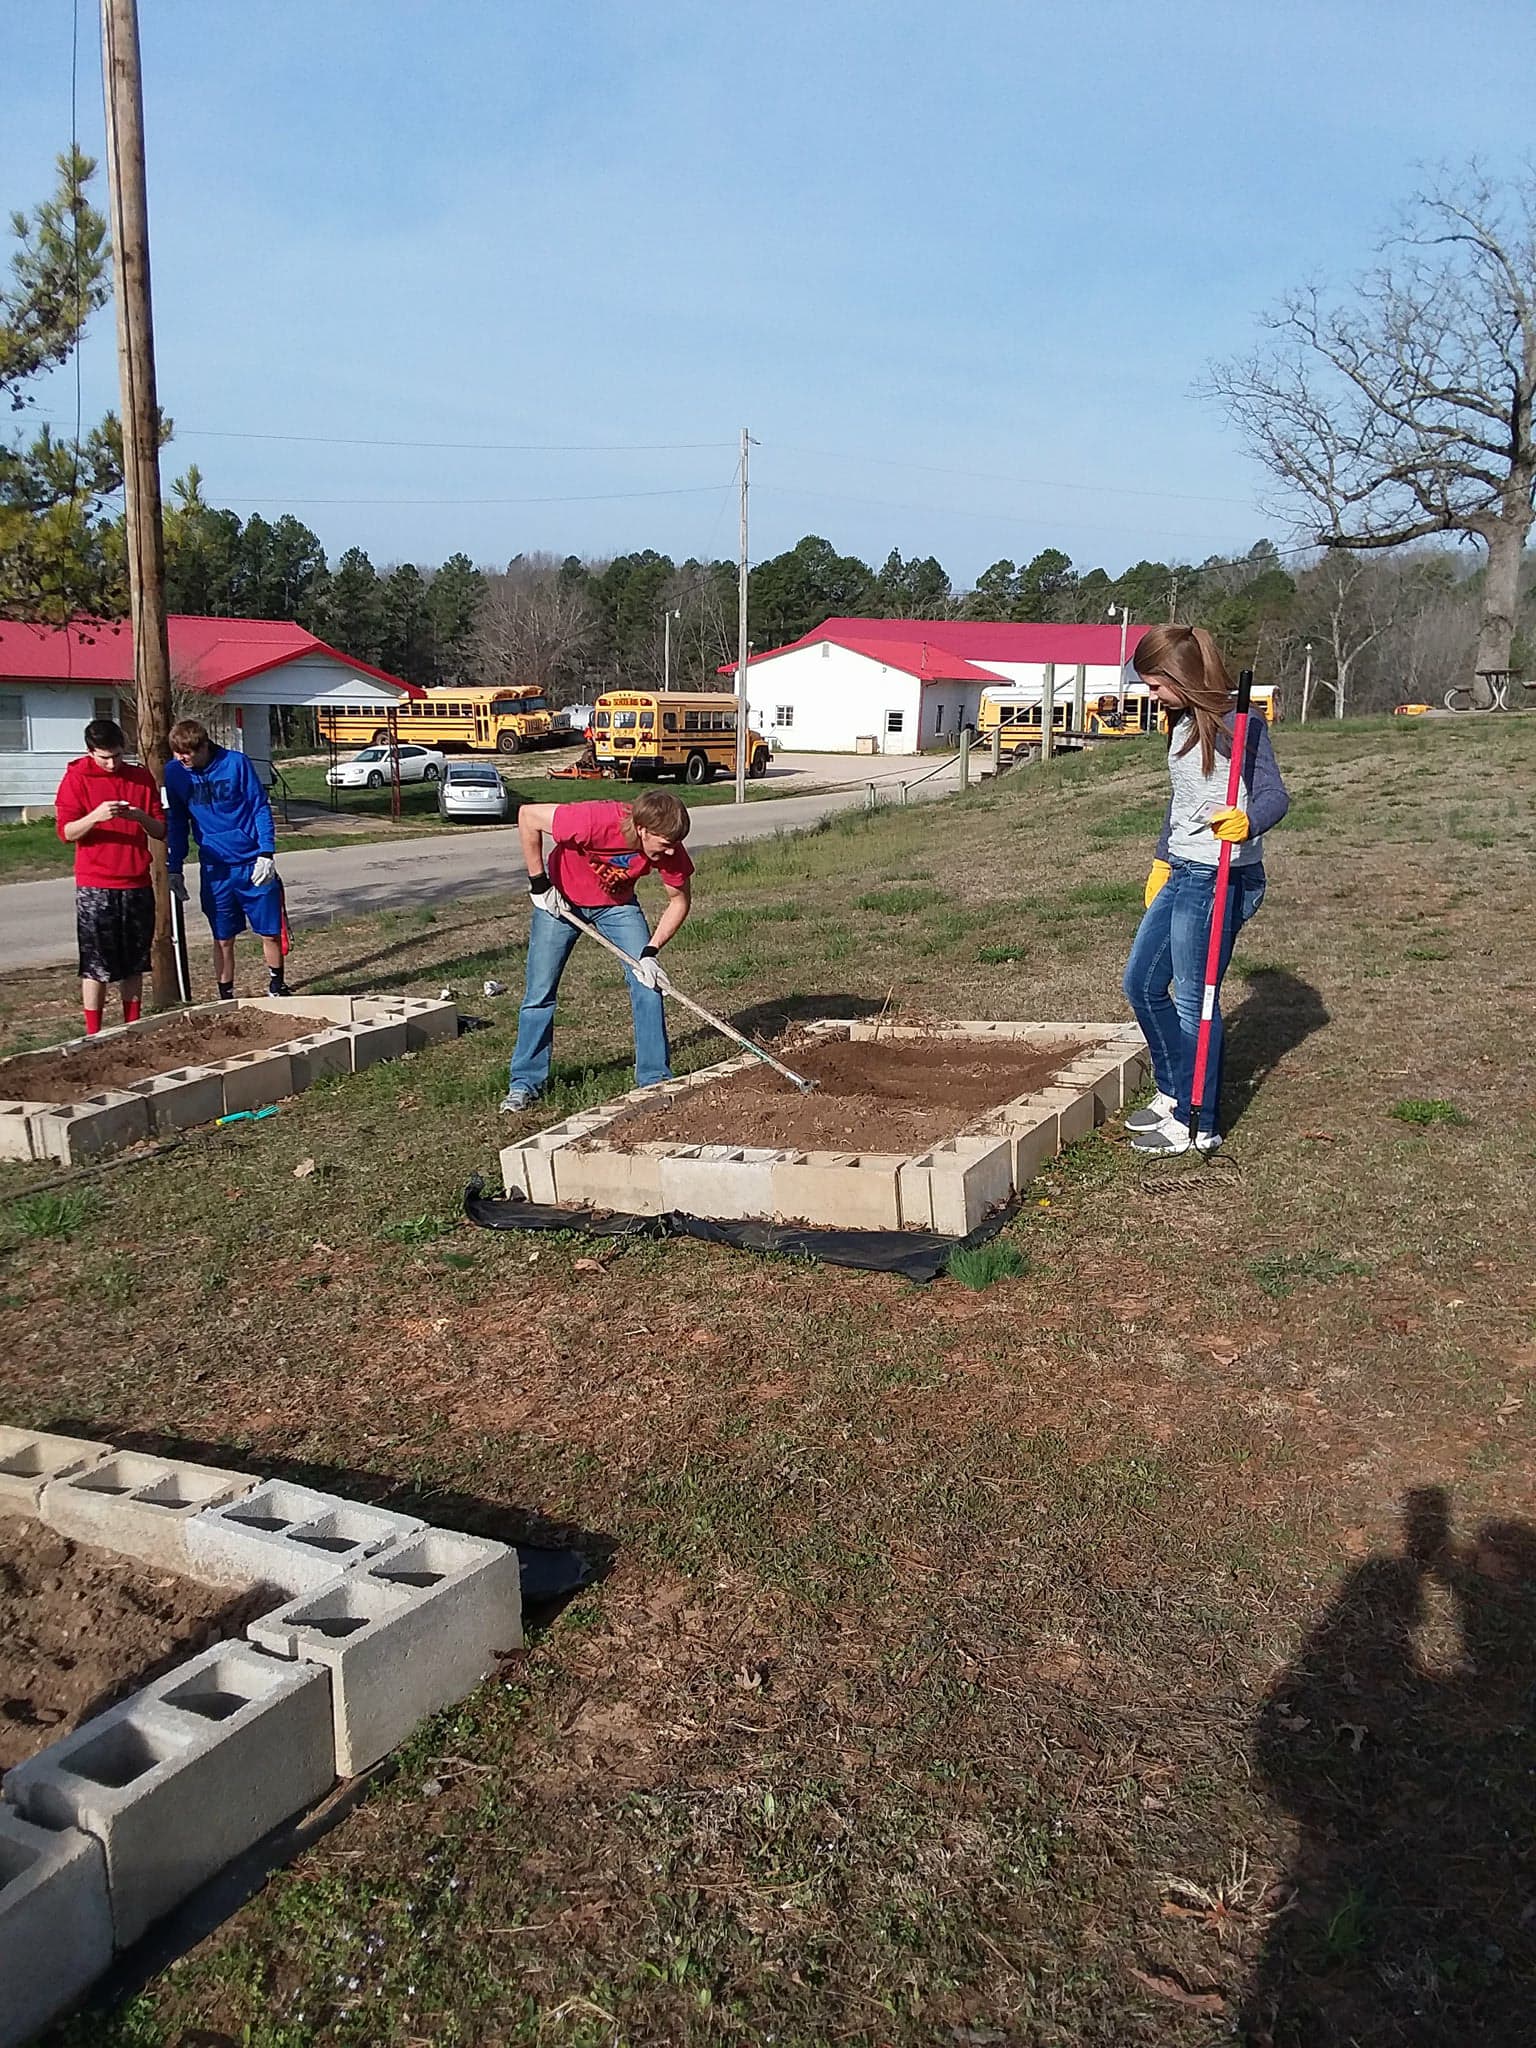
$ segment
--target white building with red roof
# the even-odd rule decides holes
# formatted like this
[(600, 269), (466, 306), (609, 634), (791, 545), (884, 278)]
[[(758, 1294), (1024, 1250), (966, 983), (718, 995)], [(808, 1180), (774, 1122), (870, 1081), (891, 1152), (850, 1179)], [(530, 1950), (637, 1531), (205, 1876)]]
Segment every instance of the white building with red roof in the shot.
[[(1090, 703), (1119, 689), (1122, 644), (1128, 661), (1143, 627), (1130, 625), (1123, 644), (1120, 626), (833, 617), (795, 642), (748, 658), (751, 722), (787, 750), (851, 752), (870, 745), (878, 752), (909, 754), (952, 743), (961, 726), (977, 724), (982, 691), (990, 687), (1043, 687), (1049, 668), (1059, 698)], [(735, 676), (733, 662), (720, 671)]]
[[(413, 684), (343, 654), (292, 622), (172, 615), (168, 623), (173, 692), (178, 713), (199, 716), (222, 744), (238, 747), (252, 757), (264, 781), (270, 780), (272, 708), (355, 708), (362, 715), (426, 694)], [(83, 751), (83, 726), (95, 716), (114, 717), (132, 733), (135, 693), (132, 636), (128, 622), (80, 620), (64, 628), (0, 620), (0, 818), (50, 808), (65, 766)]]

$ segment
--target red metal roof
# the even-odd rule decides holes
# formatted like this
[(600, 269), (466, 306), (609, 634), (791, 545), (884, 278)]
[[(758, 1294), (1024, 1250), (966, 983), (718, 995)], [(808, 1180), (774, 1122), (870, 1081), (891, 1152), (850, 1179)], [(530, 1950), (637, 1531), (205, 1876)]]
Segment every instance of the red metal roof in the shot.
[[(416, 698), (426, 691), (380, 669), (349, 656), (292, 622), (171, 615), (167, 623), (172, 675), (179, 686), (218, 697), (240, 682), (304, 656), (321, 654)], [(78, 620), (63, 628), (0, 620), (0, 677), (45, 684), (108, 683), (131, 685), (134, 679), (132, 635), (127, 621)]]
[[(749, 666), (825, 641), (866, 654), (911, 673), (944, 680), (1005, 680), (986, 671), (987, 662), (1082, 664), (1119, 667), (1122, 632), (1118, 624), (1048, 624), (974, 621), (833, 617), (797, 641), (749, 657)], [(1145, 625), (1131, 623), (1124, 642), (1128, 662)], [(735, 662), (724, 665), (721, 672), (734, 672)]]

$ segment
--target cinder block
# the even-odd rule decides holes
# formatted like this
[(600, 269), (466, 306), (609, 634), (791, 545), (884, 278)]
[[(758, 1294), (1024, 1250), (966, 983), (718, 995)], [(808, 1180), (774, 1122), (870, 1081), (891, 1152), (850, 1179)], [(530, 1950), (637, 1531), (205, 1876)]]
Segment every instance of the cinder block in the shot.
[(5, 1793), (25, 1817), (46, 1826), (72, 1826), (97, 1839), (103, 1850), (116, 1946), (127, 1947), (151, 1924), (234, 1857), (325, 1793), (336, 1777), (328, 1674), (321, 1664), (266, 1657), (242, 1642), (216, 1645), (10, 1771)]
[(248, 1493), (257, 1482), (250, 1475), (119, 1451), (89, 1469), (45, 1483), (40, 1500), (41, 1519), (74, 1541), (98, 1545), (176, 1572), (187, 1570), (185, 1533), (188, 1522), (208, 1506)]
[(905, 1161), (898, 1170), (897, 1180), (900, 1222), (902, 1228), (930, 1230), (934, 1229), (932, 1205), (932, 1168), (927, 1156)]
[(1144, 1046), (1139, 1050), (1123, 1054), (1121, 1060), (1122, 1103), (1130, 1103), (1150, 1082), (1153, 1077), (1150, 1056)]
[(357, 1000), (349, 995), (317, 995), (239, 998), (239, 1007), (258, 1012), (338, 1024), (351, 1023), (357, 1013)]
[(773, 1214), (784, 1220), (801, 1220), (820, 1227), (876, 1230), (900, 1228), (902, 1222), (897, 1179), (905, 1157), (897, 1154), (855, 1154), (813, 1151), (781, 1157), (772, 1170)]
[(351, 1038), (354, 1071), (361, 1072), (375, 1064), (401, 1058), (408, 1048), (406, 1021), (400, 1017), (386, 1017), (370, 1021), (356, 1021), (347, 1028)]
[(190, 1572), (210, 1583), (243, 1587), (264, 1582), (292, 1595), (326, 1586), (339, 1571), (361, 1562), (426, 1525), (419, 1519), (281, 1481), (267, 1480), (234, 1501), (209, 1507), (194, 1515), (185, 1527), (186, 1558)]
[(1014, 1150), (1013, 1183), (1015, 1190), (1021, 1190), (1056, 1158), (1060, 1149), (1060, 1119), (1056, 1113), (1049, 1111), (1042, 1113), (1037, 1112), (1032, 1122), (1020, 1122), (1011, 1132)]
[(558, 1201), (563, 1204), (587, 1204), (626, 1213), (651, 1215), (663, 1212), (659, 1158), (654, 1151), (640, 1150), (621, 1152), (601, 1143), (590, 1147), (566, 1146), (548, 1154)]
[(221, 1075), (224, 1095), (224, 1115), (265, 1107), (291, 1097), (294, 1092), (292, 1062), (288, 1052), (263, 1050), (234, 1057), (213, 1069)]
[(55, 1160), (66, 1165), (86, 1162), (142, 1141), (149, 1135), (148, 1109), (142, 1096), (122, 1091), (107, 1091), (83, 1097), (75, 1104), (54, 1106), (34, 1114), (29, 1120), (34, 1158)]
[(323, 1078), (347, 1075), (353, 1071), (353, 1040), (348, 1030), (337, 1026), (296, 1039), (286, 1048), (291, 1062), (294, 1092), (298, 1094)]
[(771, 1217), (774, 1209), (772, 1153), (720, 1145), (679, 1147), (659, 1157), (661, 1199), (664, 1211), (677, 1210), (722, 1220)]
[(1095, 1121), (1100, 1122), (1117, 1113), (1122, 1105), (1121, 1060), (1096, 1053), (1090, 1057), (1080, 1058), (1057, 1076), (1057, 1085), (1093, 1095), (1096, 1104)]
[(1008, 1199), (1013, 1190), (1014, 1144), (1009, 1138), (960, 1138), (933, 1150), (929, 1156), (932, 1229), (948, 1235), (963, 1236), (978, 1225), (990, 1210)]
[(1060, 1145), (1064, 1147), (1090, 1135), (1098, 1119), (1096, 1101), (1093, 1094), (1062, 1085), (1045, 1090), (1036, 1098), (1042, 1113), (1054, 1113), (1058, 1116)]
[(36, 1515), (44, 1486), (56, 1478), (78, 1473), (111, 1453), (112, 1446), (102, 1442), (0, 1426), (0, 1515)]
[(112, 1960), (113, 1936), (104, 1854), (100, 1842), (75, 1830), (42, 1828), (0, 1805), (0, 2048), (16, 2048), (74, 2005)]
[(500, 1169), (503, 1188), (508, 1196), (519, 1195), (532, 1199), (528, 1183), (527, 1161), (529, 1156), (524, 1146), (519, 1143), (502, 1148), (500, 1154)]
[(498, 1658), (522, 1642), (520, 1581), (516, 1553), (505, 1546), (448, 1531), (427, 1530), (338, 1579), (325, 1591), (301, 1598), (250, 1624), (251, 1640), (280, 1656), (314, 1659), (330, 1667), (337, 1767), (343, 1777), (365, 1770), (402, 1741), (422, 1718), (464, 1698), (491, 1672)]
[(181, 1068), (129, 1085), (126, 1092), (144, 1097), (151, 1135), (158, 1136), (213, 1121), (224, 1112), (224, 1077), (216, 1067)]
[(458, 1032), (458, 1010), (455, 1001), (403, 996), (384, 996), (356, 998), (355, 1015), (361, 1021), (405, 1021), (408, 1050), (419, 1050), (436, 1043), (456, 1039)]
[(17, 1100), (0, 1100), (0, 1159), (29, 1162), (37, 1158), (46, 1158), (51, 1155), (35, 1151), (32, 1119), (49, 1111), (53, 1106), (37, 1101)]

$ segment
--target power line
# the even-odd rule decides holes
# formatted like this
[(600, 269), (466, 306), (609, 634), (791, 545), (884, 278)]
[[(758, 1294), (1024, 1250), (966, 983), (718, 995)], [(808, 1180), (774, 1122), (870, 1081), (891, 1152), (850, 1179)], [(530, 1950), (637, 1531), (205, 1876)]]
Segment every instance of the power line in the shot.
[[(966, 518), (990, 524), (1004, 523), (1037, 527), (1053, 524), (1070, 531), (1122, 533), (1142, 529), (1109, 528), (1079, 521), (1057, 520), (1049, 513), (1003, 513), (985, 509), (890, 500), (853, 494), (810, 490), (779, 484), (758, 484), (759, 491), (782, 497), (865, 505), (879, 509), (955, 518)], [(1156, 535), (1144, 534), (1145, 539), (1186, 541), (1205, 546), (1212, 544), (1210, 534), (1163, 532)]]
[(708, 485), (625, 492), (527, 497), (405, 498), (341, 497), (314, 498), (296, 497), (280, 493), (255, 495), (221, 490), (219, 494), (234, 504), (293, 506), (340, 506), (344, 505), (418, 507), (487, 506), (529, 506), (559, 504), (576, 504), (716, 494), (731, 488), (722, 482)]
[(847, 461), (975, 480), (990, 481), (1030, 488), (1073, 490), (1157, 500), (1220, 504), (1252, 508), (1252, 501), (1210, 495), (1150, 490), (1099, 483), (1067, 482), (1063, 480), (1015, 476), (996, 472), (983, 472), (862, 455), (846, 451), (830, 451), (797, 447), (791, 444), (770, 443), (780, 453), (808, 455), (820, 460)]
[(186, 427), (177, 422), (176, 438), (213, 438), (309, 445), (472, 452), (560, 453), (641, 453), (723, 451), (734, 446), (729, 442), (645, 444), (515, 444), (480, 441), (444, 441), (332, 436), (237, 430), (217, 430)]

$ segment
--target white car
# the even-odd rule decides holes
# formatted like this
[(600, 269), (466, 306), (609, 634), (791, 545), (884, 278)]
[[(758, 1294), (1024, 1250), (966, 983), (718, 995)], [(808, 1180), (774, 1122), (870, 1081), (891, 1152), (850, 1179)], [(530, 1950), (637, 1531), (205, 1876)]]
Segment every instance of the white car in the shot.
[[(364, 749), (351, 759), (326, 772), (326, 782), (338, 788), (381, 788), (391, 780), (391, 749), (386, 745), (375, 745)], [(436, 782), (443, 776), (446, 757), (439, 751), (411, 743), (401, 743), (398, 747), (400, 780), (402, 784), (419, 781)]]
[(446, 820), (457, 819), (504, 822), (510, 809), (507, 788), (495, 766), (487, 761), (454, 759), (448, 762), (445, 773), (439, 784), (437, 801), (440, 816)]

